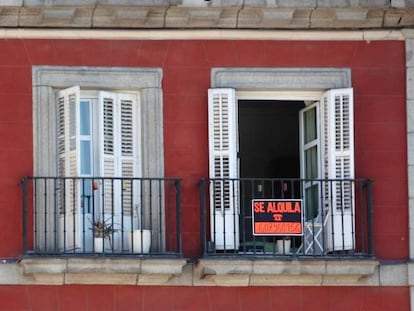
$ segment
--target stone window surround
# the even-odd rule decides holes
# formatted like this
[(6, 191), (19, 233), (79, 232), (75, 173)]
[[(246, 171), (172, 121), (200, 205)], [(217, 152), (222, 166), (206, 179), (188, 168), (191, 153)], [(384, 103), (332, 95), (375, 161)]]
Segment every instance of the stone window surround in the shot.
[(162, 83), (162, 70), (158, 68), (131, 68), (109, 67), (83, 67), (61, 66), (33, 66), (32, 74), (33, 88), (34, 173), (35, 176), (56, 176), (56, 140), (55, 131), (49, 129), (56, 129), (56, 117), (55, 91), (78, 85), (81, 89), (104, 90), (125, 90), (140, 91), (142, 145), (146, 148), (142, 148), (142, 177), (164, 177), (163, 138), (163, 114), (161, 81)]

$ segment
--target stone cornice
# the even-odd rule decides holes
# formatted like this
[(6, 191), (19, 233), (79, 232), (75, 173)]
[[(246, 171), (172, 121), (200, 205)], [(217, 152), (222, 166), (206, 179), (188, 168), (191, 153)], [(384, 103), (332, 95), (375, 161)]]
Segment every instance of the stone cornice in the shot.
[(279, 7), (240, 7), (236, 6), (228, 7), (146, 6), (37, 6), (32, 7), (14, 6), (0, 6), (0, 27), (13, 28), (106, 29), (283, 29), (306, 29), (316, 30), (343, 29), (347, 30), (362, 29), (400, 29), (414, 26), (414, 8), (365, 8), (361, 7), (333, 8), (319, 7), (315, 8)]

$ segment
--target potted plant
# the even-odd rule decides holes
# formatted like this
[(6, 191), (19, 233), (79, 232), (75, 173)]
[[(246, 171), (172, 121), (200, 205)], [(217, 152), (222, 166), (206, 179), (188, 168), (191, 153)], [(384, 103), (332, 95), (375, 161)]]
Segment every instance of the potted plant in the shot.
[(90, 228), (93, 232), (94, 238), (94, 251), (97, 252), (104, 252), (104, 250), (109, 250), (112, 248), (111, 243), (111, 238), (113, 234), (118, 230), (114, 228), (114, 224), (104, 220), (103, 221), (99, 220), (97, 220), (92, 222), (92, 227)]

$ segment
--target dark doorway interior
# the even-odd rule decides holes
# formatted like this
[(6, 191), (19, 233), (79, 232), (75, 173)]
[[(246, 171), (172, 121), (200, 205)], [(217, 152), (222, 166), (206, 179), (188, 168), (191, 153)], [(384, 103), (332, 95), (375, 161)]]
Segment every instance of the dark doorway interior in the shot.
[(239, 142), (240, 178), (299, 178), (300, 174), (299, 153), (299, 110), (305, 106), (303, 101), (271, 101), (243, 100), (239, 102)]
[[(305, 107), (304, 101), (281, 101), (259, 100), (241, 100), (238, 102), (239, 158), (240, 178), (256, 178), (260, 179), (271, 178), (300, 178), (299, 137), (299, 110)], [(293, 198), (300, 194), (291, 192), (291, 183), (254, 180), (256, 181), (242, 181), (241, 188), (240, 233), (244, 235), (240, 240), (246, 243), (254, 240), (252, 233), (251, 204), (251, 198)]]

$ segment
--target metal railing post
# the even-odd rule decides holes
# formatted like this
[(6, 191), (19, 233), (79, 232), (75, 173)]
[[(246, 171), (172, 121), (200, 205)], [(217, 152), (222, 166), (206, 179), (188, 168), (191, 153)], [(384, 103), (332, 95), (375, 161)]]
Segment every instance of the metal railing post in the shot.
[(368, 220), (367, 218), (368, 236), (368, 255), (370, 256), (374, 256), (374, 243), (373, 232), (374, 234), (373, 225), (373, 221), (374, 213), (373, 208), (372, 187), (372, 181), (370, 180), (366, 180), (366, 184), (367, 204), (367, 214)]
[(200, 188), (200, 234), (201, 248), (203, 256), (207, 256), (207, 249), (206, 244), (207, 246), (206, 227), (206, 211), (205, 202), (206, 196), (205, 191), (206, 183), (206, 179), (203, 178), (200, 182), (199, 186)]
[(23, 242), (22, 240), (23, 248), (23, 252), (24, 256), (26, 254), (28, 249), (27, 232), (27, 216), (28, 212), (27, 199), (27, 189), (28, 177), (26, 176), (21, 180), (22, 192), (22, 202), (23, 220), (23, 224), (22, 222), (23, 228)]
[(177, 216), (176, 216), (177, 236), (177, 246), (179, 255), (182, 256), (182, 234), (181, 229), (182, 231), (181, 224), (181, 182), (180, 178), (175, 180), (176, 198), (176, 207), (177, 211), (176, 212)]

